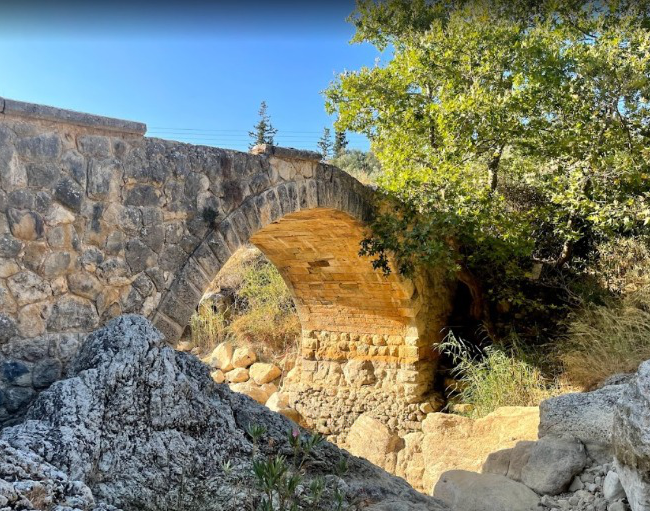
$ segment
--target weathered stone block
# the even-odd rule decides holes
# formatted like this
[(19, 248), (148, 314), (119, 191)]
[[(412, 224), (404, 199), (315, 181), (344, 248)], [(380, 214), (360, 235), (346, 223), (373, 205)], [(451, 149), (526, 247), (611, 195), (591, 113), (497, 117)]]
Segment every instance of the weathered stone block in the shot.
[(97, 327), (99, 320), (96, 310), (90, 301), (73, 295), (64, 295), (57, 300), (53, 306), (47, 325), (50, 331), (59, 332), (78, 330), (88, 332)]

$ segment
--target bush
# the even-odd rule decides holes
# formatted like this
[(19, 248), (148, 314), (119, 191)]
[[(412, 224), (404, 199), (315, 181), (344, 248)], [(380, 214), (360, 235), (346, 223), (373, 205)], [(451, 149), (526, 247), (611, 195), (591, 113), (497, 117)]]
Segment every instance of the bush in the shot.
[(617, 299), (613, 299), (603, 305), (591, 305), (574, 314), (568, 324), (568, 333), (558, 346), (558, 358), (562, 362), (565, 377), (572, 383), (586, 389), (591, 388), (613, 374), (635, 372), (641, 362), (650, 358), (650, 289), (645, 288)]
[(471, 405), (470, 416), (476, 418), (484, 416), (503, 406), (536, 406), (543, 400), (558, 393), (558, 385), (556, 381), (545, 377), (540, 369), (530, 360), (534, 356), (526, 353), (515, 344), (508, 347), (502, 346), (489, 346), (480, 350), (467, 344), (450, 333), (438, 347), (440, 351), (450, 356), (455, 365), (452, 373), (459, 381), (457, 398), (460, 402)]

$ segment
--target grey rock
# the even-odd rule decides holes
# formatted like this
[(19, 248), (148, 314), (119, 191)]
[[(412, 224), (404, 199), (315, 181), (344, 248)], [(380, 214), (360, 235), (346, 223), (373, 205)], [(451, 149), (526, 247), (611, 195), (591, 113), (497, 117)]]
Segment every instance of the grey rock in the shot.
[(57, 201), (75, 212), (80, 213), (82, 204), (84, 199), (84, 192), (72, 179), (65, 177), (59, 181), (54, 190), (54, 196)]
[(531, 490), (522, 484), (500, 475), (486, 473), (482, 474), (461, 470), (451, 470), (443, 473), (434, 488), (433, 495), (448, 504), (452, 509), (460, 511), (534, 511), (538, 509), (539, 497)]
[(77, 142), (80, 150), (83, 154), (97, 158), (108, 158), (111, 154), (111, 146), (110, 141), (107, 137), (92, 135), (86, 135), (78, 137)]
[(60, 378), (62, 374), (62, 363), (56, 359), (43, 359), (34, 366), (32, 374), (32, 383), (35, 389), (40, 389), (45, 388), (49, 386)]
[(540, 415), (539, 436), (568, 434), (574, 436), (584, 444), (590, 457), (601, 463), (611, 460), (612, 452), (612, 428), (616, 404), (623, 392), (626, 385), (612, 385), (590, 392), (565, 394), (543, 401), (540, 405)]
[(17, 331), (15, 320), (5, 314), (0, 313), (0, 345), (2, 345), (10, 340), (14, 336), (16, 335)]
[(32, 401), (36, 395), (35, 391), (27, 387), (20, 387), (16, 386), (7, 388), (1, 391), (3, 395), (2, 401), (6, 409), (10, 412), (17, 412), (25, 409), (26, 405)]
[(158, 258), (157, 254), (141, 241), (138, 239), (128, 241), (127, 243), (125, 253), (126, 261), (132, 273), (137, 274), (147, 269), (157, 265)]
[(8, 384), (19, 386), (26, 386), (31, 384), (31, 376), (29, 368), (23, 362), (12, 360), (8, 360), (0, 364), (0, 377), (2, 381)]
[[(40, 394), (29, 410), (23, 423), (0, 431), (0, 480), (9, 481), (16, 493), (37, 476), (46, 488), (45, 493), (69, 504), (74, 498), (78, 509), (91, 509), (109, 504), (130, 511), (198, 509), (204, 510), (234, 511), (253, 507), (260, 495), (251, 473), (254, 447), (245, 429), (251, 424), (262, 424), (267, 428), (258, 446), (260, 455), (292, 454), (287, 432), (296, 427), (289, 420), (211, 380), (208, 368), (193, 356), (175, 351), (166, 345), (160, 333), (140, 316), (121, 316), (88, 337), (71, 364), (69, 379), (58, 381)], [(406, 483), (363, 460), (351, 456), (326, 442), (313, 450), (312, 460), (304, 465), (306, 481), (322, 473), (332, 473), (341, 456), (346, 459), (349, 469), (338, 485), (347, 500), (361, 501), (374, 510), (401, 509), (408, 511), (441, 511), (449, 508), (438, 500), (415, 492)], [(24, 459), (34, 464), (33, 471), (15, 470), (15, 466), (24, 466)], [(228, 473), (223, 470), (225, 462), (231, 463)], [(39, 454), (47, 452), (47, 462)]]
[(73, 330), (89, 331), (97, 327), (99, 320), (97, 312), (91, 302), (85, 299), (71, 295), (64, 295), (57, 300), (52, 308), (51, 314), (48, 320), (48, 329), (54, 332), (75, 331)]
[(67, 151), (62, 158), (62, 167), (82, 188), (86, 187), (87, 178), (86, 171), (86, 161), (81, 155), (73, 151)]
[(50, 162), (46, 162), (44, 163), (31, 163), (26, 165), (26, 171), (28, 183), (31, 186), (48, 188), (53, 186), (58, 180), (60, 176), (60, 169), (58, 165)]
[(530, 488), (540, 494), (556, 495), (566, 490), (574, 477), (583, 470), (587, 463), (587, 455), (583, 444), (575, 438), (567, 435), (561, 436), (545, 436), (532, 445), (529, 457), (521, 472), (521, 481)]
[(626, 497), (625, 492), (621, 484), (619, 477), (617, 473), (613, 471), (609, 471), (603, 482), (603, 496), (610, 502), (625, 498)]
[(58, 135), (54, 134), (44, 134), (32, 137), (20, 138), (15, 145), (17, 153), (23, 157), (35, 159), (54, 159), (58, 157), (61, 151), (61, 141)]
[(126, 196), (125, 205), (136, 206), (156, 206), (160, 205), (161, 195), (159, 190), (150, 185), (137, 185), (129, 191)]
[(624, 387), (624, 391), (616, 406), (615, 411), (612, 438), (615, 456), (615, 466), (632, 511), (650, 511), (650, 440), (648, 436), (648, 425), (650, 421), (650, 361), (645, 361), (639, 366), (636, 377), (632, 382)]
[(10, 234), (6, 233), (0, 235), (0, 257), (14, 258), (19, 254), (23, 247), (23, 243)]

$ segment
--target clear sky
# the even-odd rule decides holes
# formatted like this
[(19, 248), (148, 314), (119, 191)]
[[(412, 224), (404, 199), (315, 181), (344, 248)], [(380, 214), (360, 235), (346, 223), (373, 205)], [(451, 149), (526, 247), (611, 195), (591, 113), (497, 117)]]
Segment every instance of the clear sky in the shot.
[[(247, 151), (249, 140), (247, 133), (255, 123), (260, 102), (266, 100), (273, 124), (279, 131), (276, 144), (313, 150), (324, 126), (331, 126), (333, 120), (325, 113), (322, 92), (339, 72), (373, 65), (379, 53), (370, 45), (348, 44), (355, 28), (344, 20), (354, 9), (354, 0), (336, 0), (328, 2), (256, 2), (247, 0), (214, 3), (192, 2), (113, 2), (88, 2), (2, 3), (3, 11), (0, 17), (0, 96), (109, 116), (145, 122), (149, 128), (148, 135)], [(363, 136), (350, 134), (350, 147), (368, 149), (368, 143)]]

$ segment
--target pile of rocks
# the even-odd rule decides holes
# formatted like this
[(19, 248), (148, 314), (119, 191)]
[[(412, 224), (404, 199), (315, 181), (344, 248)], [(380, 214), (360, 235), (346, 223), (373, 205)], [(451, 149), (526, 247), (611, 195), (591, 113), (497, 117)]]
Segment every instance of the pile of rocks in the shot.
[(217, 383), (227, 383), (231, 390), (247, 395), (259, 403), (265, 405), (271, 410), (282, 414), (299, 424), (304, 425), (304, 421), (301, 415), (294, 409), (290, 407), (288, 397), (278, 390), (283, 373), (277, 365), (271, 363), (257, 362), (258, 358), (253, 349), (247, 346), (235, 347), (231, 342), (221, 342), (203, 361), (212, 368), (211, 377)]
[[(540, 405), (539, 439), (535, 441), (520, 441), (510, 448), (491, 453), (482, 467), (482, 473), (463, 470), (452, 470), (443, 473), (433, 489), (433, 495), (448, 503), (452, 508), (467, 511), (529, 511), (543, 509), (555, 511), (628, 511), (648, 511), (649, 492), (638, 484), (647, 473), (637, 458), (635, 466), (630, 466), (630, 458), (621, 459), (620, 453), (634, 451), (638, 453), (649, 452), (648, 444), (640, 434), (648, 422), (648, 402), (640, 397), (640, 389), (650, 388), (650, 362), (644, 370), (643, 364), (635, 381), (606, 386), (593, 392), (565, 394), (545, 401)], [(635, 424), (631, 424), (629, 417), (633, 415)]]

